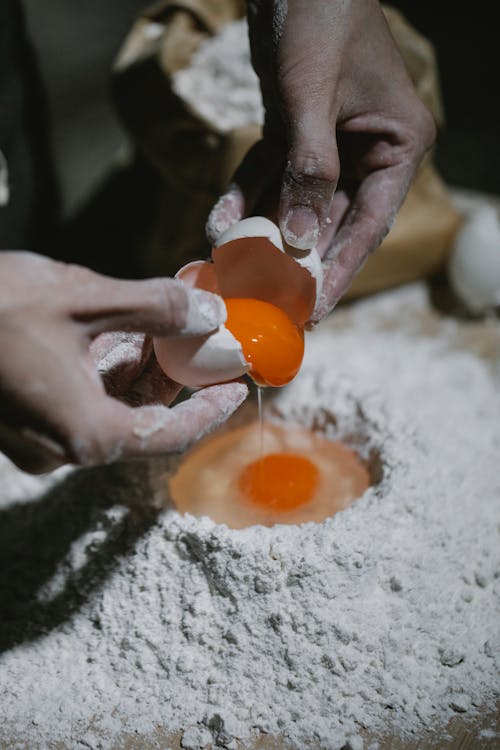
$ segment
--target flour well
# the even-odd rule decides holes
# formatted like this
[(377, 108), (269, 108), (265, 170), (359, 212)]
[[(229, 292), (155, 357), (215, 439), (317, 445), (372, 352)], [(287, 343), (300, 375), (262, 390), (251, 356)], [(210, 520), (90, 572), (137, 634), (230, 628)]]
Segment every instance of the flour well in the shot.
[[(322, 524), (234, 530), (159, 507), (164, 500), (165, 474), (175, 462), (154, 462), (75, 472), (69, 469), (43, 480), (23, 477), (6, 462), (1, 464), (0, 553), (2, 623), (0, 627), (0, 739), (10, 748), (14, 738), (32, 750), (59, 738), (69, 748), (108, 748), (126, 732), (146, 735), (157, 728), (184, 730), (185, 748), (200, 748), (210, 740), (220, 747), (236, 747), (234, 738), (247, 739), (253, 730), (279, 735), (302, 749), (309, 739), (315, 748), (363, 747), (362, 734), (419, 732), (427, 728), (439, 733), (451, 715), (485, 713), (494, 704), (498, 670), (499, 568), (498, 558), (500, 410), (498, 387), (480, 357), (455, 348), (462, 328), (429, 314), (424, 288), (416, 285), (340, 311), (309, 336), (304, 368), (292, 385), (276, 396), (275, 409), (285, 417), (381, 453), (382, 480), (350, 508)], [(433, 338), (426, 338), (418, 329), (422, 319), (433, 328)]]
[(245, 18), (226, 25), (220, 33), (204, 42), (193, 56), (189, 67), (176, 72), (172, 81), (174, 91), (189, 104), (193, 111), (223, 132), (236, 128), (254, 124), (262, 124), (264, 117), (261, 94), (258, 79), (251, 65), (247, 25)]

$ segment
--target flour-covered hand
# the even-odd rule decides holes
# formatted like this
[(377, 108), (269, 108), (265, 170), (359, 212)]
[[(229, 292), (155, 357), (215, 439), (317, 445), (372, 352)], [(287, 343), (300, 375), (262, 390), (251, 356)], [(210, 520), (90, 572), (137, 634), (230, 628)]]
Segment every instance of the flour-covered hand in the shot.
[(61, 264), (28, 252), (2, 252), (0, 256), (0, 449), (24, 470), (34, 472), (46, 471), (68, 462), (86, 465), (181, 451), (227, 418), (245, 398), (247, 387), (240, 383), (229, 383), (205, 389), (172, 408), (167, 407), (182, 387), (165, 377), (155, 362), (149, 336), (190, 336), (208, 333), (217, 328), (225, 315), (224, 305), (216, 296), (199, 290), (194, 291), (171, 279), (152, 279), (144, 281), (122, 281), (99, 275), (83, 267)]
[(435, 122), (416, 94), (377, 0), (290, 0), (286, 1), (248, 0), (248, 15), (253, 64), (260, 80), (266, 113), (263, 139), (249, 152), (236, 174), (231, 187), (214, 208), (207, 228), (219, 227), (253, 213), (275, 213), (288, 245), (304, 250), (316, 246), (323, 259), (325, 278), (323, 293), (315, 311), (313, 321), (321, 319), (334, 307), (371, 251), (378, 246), (390, 228), (423, 155), (435, 140)]

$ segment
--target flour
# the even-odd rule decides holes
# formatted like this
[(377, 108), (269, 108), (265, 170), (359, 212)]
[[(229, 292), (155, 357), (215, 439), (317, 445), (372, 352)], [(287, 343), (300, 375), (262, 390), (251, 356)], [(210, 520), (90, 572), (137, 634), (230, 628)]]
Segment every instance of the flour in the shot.
[[(66, 469), (44, 479), (26, 478), (5, 462), (1, 465), (0, 554), (2, 622), (0, 626), (0, 738), (11, 748), (16, 738), (32, 750), (59, 739), (69, 748), (108, 748), (125, 733), (147, 735), (159, 727), (184, 730), (184, 748), (201, 748), (210, 740), (218, 746), (236, 748), (235, 738), (248, 739), (252, 729), (280, 736), (302, 749), (308, 739), (316, 749), (362, 748), (364, 732), (373, 738), (389, 731), (402, 736), (429, 728), (441, 733), (450, 715), (471, 715), (492, 708), (497, 680), (500, 564), (498, 560), (500, 401), (486, 363), (473, 354), (453, 348), (462, 328), (453, 321), (441, 322), (429, 312), (424, 288), (417, 284), (337, 312), (308, 337), (304, 368), (292, 385), (275, 395), (273, 411), (356, 445), (367, 458), (377, 450), (382, 468), (381, 480), (350, 508), (320, 525), (257, 527), (236, 531), (165, 508), (165, 474), (175, 466), (176, 459), (80, 471)], [(430, 339), (417, 329), (422, 318), (434, 328)]]
[(253, 124), (263, 124), (264, 113), (258, 79), (251, 65), (247, 23), (245, 18), (227, 25), (215, 36), (202, 43), (192, 58), (189, 67), (176, 72), (172, 79), (173, 90), (189, 104), (193, 111), (206, 120), (212, 126), (223, 132)]

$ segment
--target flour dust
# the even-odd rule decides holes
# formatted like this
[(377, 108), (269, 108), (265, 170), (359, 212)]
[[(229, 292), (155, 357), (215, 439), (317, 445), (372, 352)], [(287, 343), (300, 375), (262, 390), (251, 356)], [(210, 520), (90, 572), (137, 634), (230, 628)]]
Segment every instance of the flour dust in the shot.
[[(0, 553), (2, 622), (0, 626), (0, 741), (21, 740), (32, 750), (57, 740), (72, 748), (108, 748), (126, 732), (147, 736), (159, 727), (184, 730), (183, 747), (197, 749), (209, 742), (231, 749), (257, 731), (277, 735), (301, 749), (308, 740), (317, 748), (363, 747), (362, 732), (409, 734), (431, 727), (439, 731), (456, 712), (470, 717), (494, 704), (499, 665), (499, 599), (500, 399), (486, 361), (456, 347), (461, 325), (430, 316), (424, 287), (416, 285), (357, 304), (351, 312), (339, 311), (308, 337), (304, 368), (293, 383), (275, 396), (273, 412), (356, 445), (367, 456), (376, 449), (382, 464), (381, 480), (350, 508), (321, 524), (233, 530), (162, 507), (166, 476), (177, 460), (133, 464), (82, 471), (66, 469), (44, 479), (27, 478), (5, 461), (1, 464)], [(432, 317), (433, 338), (417, 330), (421, 317)]]

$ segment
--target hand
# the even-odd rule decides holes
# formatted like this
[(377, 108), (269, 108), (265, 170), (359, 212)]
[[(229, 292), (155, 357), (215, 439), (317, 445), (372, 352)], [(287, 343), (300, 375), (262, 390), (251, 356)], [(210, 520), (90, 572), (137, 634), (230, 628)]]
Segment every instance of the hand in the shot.
[(211, 240), (236, 221), (250, 214), (275, 212), (286, 243), (303, 250), (316, 246), (324, 261), (324, 289), (313, 316), (313, 323), (328, 314), (349, 286), (357, 270), (388, 233), (422, 157), (435, 139), (434, 121), (415, 92), (377, 0), (291, 0), (287, 3), (251, 0), (247, 4), (253, 63), (260, 80), (266, 113), (263, 139), (248, 152), (226, 194), (218, 201), (209, 218), (206, 232)]
[[(216, 296), (199, 290), (193, 291), (168, 278), (134, 282), (117, 280), (99, 275), (81, 267), (61, 264), (31, 253), (0, 252), (0, 448), (22, 469), (33, 472), (46, 471), (67, 462), (88, 465), (180, 451), (225, 420), (244, 400), (247, 390), (243, 384), (235, 382), (204, 389), (172, 408), (167, 407), (182, 387), (163, 375), (156, 363), (149, 338), (144, 335), (185, 336), (208, 333), (218, 327), (225, 317), (225, 306)], [(114, 334), (116, 330), (131, 332)]]

